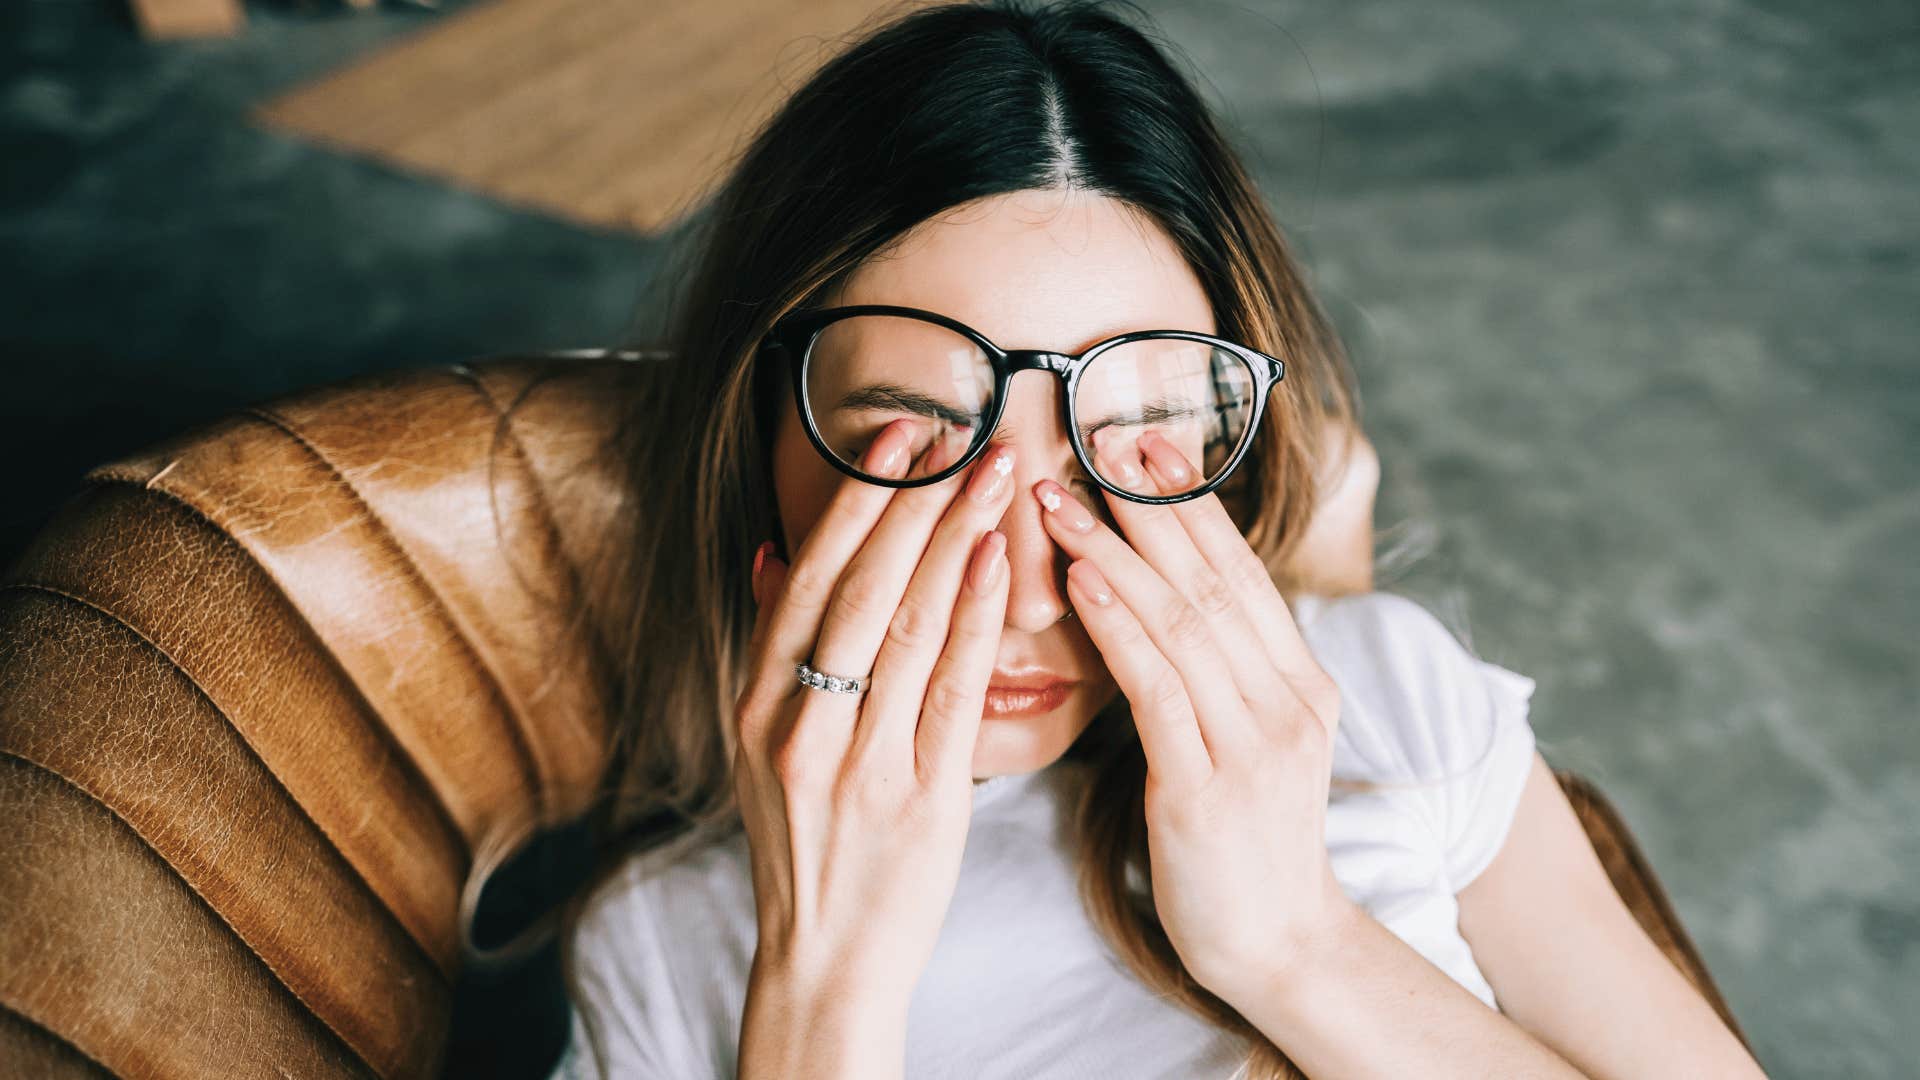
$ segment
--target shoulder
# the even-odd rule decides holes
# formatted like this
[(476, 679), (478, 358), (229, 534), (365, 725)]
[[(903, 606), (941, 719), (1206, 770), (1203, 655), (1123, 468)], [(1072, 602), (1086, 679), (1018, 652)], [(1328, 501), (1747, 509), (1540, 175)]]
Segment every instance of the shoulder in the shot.
[(1352, 736), (1362, 754), (1379, 769), (1409, 779), (1439, 780), (1457, 775), (1482, 758), (1497, 726), (1525, 719), (1525, 710), (1535, 688), (1535, 680), (1477, 656), (1439, 617), (1421, 603), (1400, 594), (1376, 591), (1329, 598), (1303, 596), (1296, 606), (1302, 634), (1314, 656), (1342, 690), (1342, 729), (1354, 720)]
[(1396, 593), (1373, 592), (1330, 598), (1303, 597), (1297, 608), (1303, 639), (1342, 692), (1335, 751), (1335, 775), (1405, 786), (1437, 834), (1447, 879), (1456, 891), (1472, 880), (1493, 856), (1506, 834), (1537, 749), (1529, 715), (1535, 680), (1477, 656), (1438, 616), (1416, 601)]

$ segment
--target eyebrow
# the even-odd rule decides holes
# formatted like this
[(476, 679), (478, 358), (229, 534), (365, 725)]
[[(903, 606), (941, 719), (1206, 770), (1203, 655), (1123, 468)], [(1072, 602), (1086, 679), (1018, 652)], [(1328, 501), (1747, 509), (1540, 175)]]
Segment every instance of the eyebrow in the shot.
[(846, 393), (834, 407), (841, 409), (873, 409), (905, 412), (947, 422), (956, 426), (973, 426), (980, 420), (978, 415), (968, 413), (934, 397), (896, 384), (876, 383), (857, 388)]
[(1094, 432), (1110, 426), (1123, 426), (1134, 427), (1192, 419), (1198, 417), (1200, 410), (1190, 401), (1169, 402), (1165, 397), (1144, 405), (1134, 412), (1104, 418), (1094, 424), (1082, 424), (1080, 435), (1082, 444), (1092, 448)]

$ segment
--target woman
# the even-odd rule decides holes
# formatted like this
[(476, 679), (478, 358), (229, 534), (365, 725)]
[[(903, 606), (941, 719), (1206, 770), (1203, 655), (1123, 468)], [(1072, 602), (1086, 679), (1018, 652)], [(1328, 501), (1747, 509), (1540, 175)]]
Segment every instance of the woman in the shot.
[(565, 1076), (1226, 1076), (1245, 1063), (1251, 1076), (1757, 1075), (1752, 1060), (1623, 908), (1535, 744), (1525, 711), (1533, 681), (1469, 655), (1436, 619), (1409, 599), (1368, 591), (1372, 470), (1341, 353), (1257, 193), (1190, 84), (1140, 30), (1093, 5), (926, 8), (885, 25), (826, 64), (757, 134), (720, 190), (671, 335), (674, 356), (636, 405), (634, 486), (647, 515), (623, 591), (641, 610), (627, 642), (629, 702), (605, 811), (607, 870), (572, 913), (567, 954), (576, 1014)]

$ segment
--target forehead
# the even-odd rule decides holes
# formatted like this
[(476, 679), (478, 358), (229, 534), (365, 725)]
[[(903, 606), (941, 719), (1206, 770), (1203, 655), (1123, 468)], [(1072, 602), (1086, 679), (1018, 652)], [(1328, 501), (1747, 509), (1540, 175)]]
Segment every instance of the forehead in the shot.
[(1199, 282), (1169, 236), (1153, 222), (1116, 199), (1086, 191), (1033, 190), (972, 200), (921, 223), (857, 268), (831, 302), (837, 305), (883, 303), (928, 309), (963, 321), (1002, 347), (1077, 352), (1102, 339), (1133, 330), (1174, 329), (1216, 333), (1211, 307)]

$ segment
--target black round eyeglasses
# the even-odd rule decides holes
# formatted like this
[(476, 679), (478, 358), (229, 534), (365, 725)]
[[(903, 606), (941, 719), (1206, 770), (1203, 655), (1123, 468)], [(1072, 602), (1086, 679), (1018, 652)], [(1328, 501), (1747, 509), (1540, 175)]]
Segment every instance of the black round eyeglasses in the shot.
[[(988, 444), (1004, 413), (1011, 376), (1027, 369), (1053, 372), (1064, 380), (1068, 438), (1081, 465), (1102, 490), (1147, 505), (1175, 503), (1202, 496), (1217, 487), (1243, 459), (1263, 415), (1267, 392), (1285, 376), (1282, 360), (1217, 336), (1182, 330), (1139, 330), (1104, 339), (1076, 355), (1039, 350), (1004, 350), (979, 332), (946, 315), (910, 307), (868, 304), (794, 311), (776, 321), (759, 343), (761, 353), (786, 353), (800, 414), (810, 443), (839, 471), (869, 483), (902, 489), (937, 483), (967, 467)], [(925, 475), (891, 478), (869, 474), (859, 467), (867, 446), (889, 423), (904, 416), (916, 422), (912, 453)], [(1149, 431), (1162, 437), (1192, 465), (1185, 477), (1155, 482), (1144, 469), (1142, 439)]]

